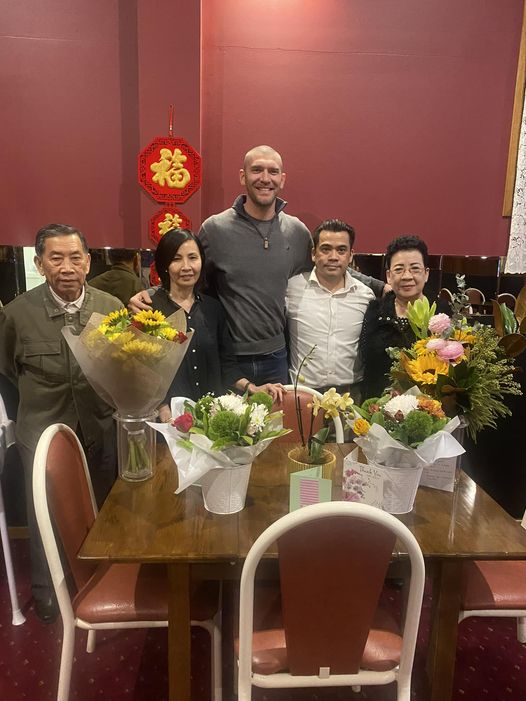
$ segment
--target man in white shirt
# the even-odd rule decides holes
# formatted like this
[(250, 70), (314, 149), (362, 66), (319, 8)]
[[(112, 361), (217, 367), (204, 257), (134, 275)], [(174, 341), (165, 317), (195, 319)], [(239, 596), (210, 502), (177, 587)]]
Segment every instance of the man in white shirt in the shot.
[(330, 219), (321, 223), (314, 232), (312, 258), (314, 265), (312, 272), (302, 273), (291, 278), (287, 286), (286, 304), (289, 344), (291, 379), (295, 378), (302, 360), (312, 347), (317, 346), (310, 360), (301, 369), (302, 383), (323, 392), (333, 386), (340, 392), (350, 391), (356, 402), (360, 400), (360, 385), (362, 378), (362, 369), (358, 354), (358, 343), (365, 311), (374, 294), (371, 289), (349, 274), (348, 267), (352, 261), (355, 233), (352, 227), (339, 219)]

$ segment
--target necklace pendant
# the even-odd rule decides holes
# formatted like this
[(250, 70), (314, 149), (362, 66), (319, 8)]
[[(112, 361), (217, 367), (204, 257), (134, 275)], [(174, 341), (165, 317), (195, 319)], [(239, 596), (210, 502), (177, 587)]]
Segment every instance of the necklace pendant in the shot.
[(264, 238), (264, 249), (269, 249), (269, 243), (268, 238)]

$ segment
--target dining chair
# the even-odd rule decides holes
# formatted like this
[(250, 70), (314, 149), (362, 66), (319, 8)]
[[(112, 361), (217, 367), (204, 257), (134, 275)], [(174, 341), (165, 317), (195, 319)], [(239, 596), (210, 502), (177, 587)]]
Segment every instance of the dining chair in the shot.
[[(165, 565), (159, 564), (116, 564), (98, 563), (77, 559), (77, 553), (97, 515), (97, 509), (83, 448), (74, 432), (67, 425), (55, 424), (48, 427), (41, 436), (35, 453), (33, 473), (33, 494), (36, 516), (63, 623), (63, 638), (57, 700), (67, 701), (69, 695), (76, 627), (88, 631), (87, 652), (94, 652), (96, 630), (166, 627), (168, 623), (168, 584)], [(219, 584), (201, 581), (192, 591), (191, 606), (192, 624), (206, 629), (211, 635), (211, 660), (213, 699), (221, 700), (221, 647), (219, 593)], [(62, 552), (66, 572), (59, 552)]]
[[(12, 614), (12, 625), (22, 625), (26, 620), (20, 609), (16, 588), (16, 584), (5, 511), (2, 487), (0, 482), (0, 532), (7, 577)], [(0, 394), (0, 477), (2, 474), (8, 449), (15, 443), (14, 426), (14, 422), (9, 419), (2, 396)]]
[(517, 299), (512, 293), (500, 293), (497, 297), (497, 303), (502, 304), (504, 303), (509, 308), (514, 311)]
[[(409, 701), (412, 669), (424, 586), (424, 561), (419, 545), (406, 526), (390, 514), (371, 506), (349, 502), (330, 502), (308, 506), (283, 516), (264, 531), (255, 542), (247, 555), (241, 575), (239, 637), (236, 644), (238, 659), (238, 697), (240, 701), (251, 700), (252, 686), (275, 688), (350, 686), (356, 691), (362, 686), (397, 683), (397, 701)], [(281, 626), (254, 631), (254, 618), (259, 618), (254, 606), (255, 578), (258, 564), (269, 548), (277, 542), (278, 549), (281, 602)], [(401, 627), (378, 603), (397, 537), (408, 553), (410, 565), (409, 593)]]
[(517, 619), (517, 638), (519, 642), (526, 643), (526, 561), (507, 561), (472, 561), (464, 563), (463, 572), (461, 611), (459, 617), (459, 623), (466, 618), (474, 616), (487, 617), (508, 617)]
[(470, 305), (480, 305), (485, 303), (485, 297), (481, 290), (477, 288), (470, 287), (465, 289), (465, 293), (468, 298)]
[[(276, 404), (273, 408), (283, 410), (283, 424), (284, 428), (290, 428), (292, 431), (281, 438), (282, 442), (297, 442), (301, 440), (297, 418), (295, 402), (294, 385), (290, 384), (284, 386), (287, 391), (283, 396), (282, 404)], [(312, 398), (316, 396), (319, 400), (323, 395), (316, 390), (306, 386), (297, 384), (297, 393), (300, 404), (303, 425), (306, 433), (308, 436), (310, 426)], [(344, 432), (341, 418), (338, 416), (333, 418), (336, 443), (344, 443)], [(320, 411), (314, 419), (313, 426), (313, 433), (323, 427), (323, 411)]]
[(453, 300), (453, 296), (451, 292), (448, 288), (444, 287), (440, 289), (438, 296), (439, 299), (442, 300), (448, 304), (451, 304)]

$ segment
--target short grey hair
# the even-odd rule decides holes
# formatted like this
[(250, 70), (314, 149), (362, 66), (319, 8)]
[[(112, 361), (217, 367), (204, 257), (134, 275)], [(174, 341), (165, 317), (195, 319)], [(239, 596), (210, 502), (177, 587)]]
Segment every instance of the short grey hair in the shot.
[(77, 229), (68, 225), (53, 223), (39, 229), (36, 235), (35, 242), (35, 249), (36, 255), (40, 258), (43, 256), (45, 248), (45, 241), (47, 238), (60, 236), (73, 235), (79, 236), (84, 252), (88, 253), (89, 251), (87, 242), (83, 234)]

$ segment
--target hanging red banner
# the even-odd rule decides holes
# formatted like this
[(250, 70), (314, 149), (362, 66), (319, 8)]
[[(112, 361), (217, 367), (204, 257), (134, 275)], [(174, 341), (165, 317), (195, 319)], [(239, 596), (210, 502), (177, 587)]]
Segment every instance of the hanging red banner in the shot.
[(159, 203), (183, 203), (201, 187), (201, 156), (184, 138), (167, 136), (157, 137), (138, 155), (138, 176), (140, 185)]
[(192, 224), (191, 220), (181, 211), (174, 207), (165, 207), (160, 210), (150, 219), (149, 228), (150, 239), (155, 243), (158, 244), (162, 236), (168, 231), (175, 228), (183, 228), (191, 230)]

